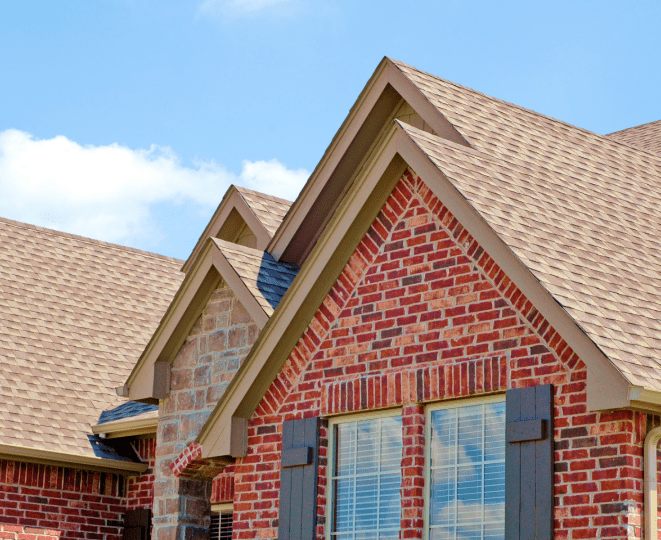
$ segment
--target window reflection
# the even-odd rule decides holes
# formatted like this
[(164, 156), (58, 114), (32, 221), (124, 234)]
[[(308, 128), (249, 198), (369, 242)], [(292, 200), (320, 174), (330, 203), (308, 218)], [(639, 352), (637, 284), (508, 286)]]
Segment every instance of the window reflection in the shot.
[(338, 540), (361, 540), (384, 539), (398, 540), (400, 525), (401, 502), (400, 498), (402, 443), (402, 426), (401, 417), (384, 417), (334, 425), (335, 457), (334, 469), (331, 477), (334, 498), (331, 536)]
[(505, 467), (505, 402), (500, 402), (431, 411), (429, 530), (429, 540), (479, 539), (502, 540), (504, 535)]

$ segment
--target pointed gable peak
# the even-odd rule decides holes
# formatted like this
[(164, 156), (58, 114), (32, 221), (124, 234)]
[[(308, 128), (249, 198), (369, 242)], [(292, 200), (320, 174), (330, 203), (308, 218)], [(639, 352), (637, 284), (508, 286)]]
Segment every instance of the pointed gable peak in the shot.
[(181, 271), (188, 273), (201, 251), (208, 238), (215, 238), (254, 249), (264, 251), (283, 219), (292, 203), (286, 200), (231, 184), (222, 200), (183, 267)]

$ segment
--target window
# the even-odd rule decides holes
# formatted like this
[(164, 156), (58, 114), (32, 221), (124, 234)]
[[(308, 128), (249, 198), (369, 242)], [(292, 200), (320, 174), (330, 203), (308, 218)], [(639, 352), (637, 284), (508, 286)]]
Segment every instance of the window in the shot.
[(209, 535), (210, 540), (232, 540), (233, 508), (231, 503), (228, 504), (216, 505), (212, 506), (210, 530)]
[(500, 540), (504, 538), (505, 468), (505, 401), (493, 400), (429, 407), (427, 421), (427, 474), (426, 483), (428, 490), (427, 514), (428, 540), (483, 540)]
[(331, 421), (331, 465), (329, 506), (330, 525), (328, 532), (329, 540), (353, 540), (386, 539), (399, 540), (401, 505), (400, 499), (402, 444), (402, 423), (400, 411), (388, 416), (353, 417)]

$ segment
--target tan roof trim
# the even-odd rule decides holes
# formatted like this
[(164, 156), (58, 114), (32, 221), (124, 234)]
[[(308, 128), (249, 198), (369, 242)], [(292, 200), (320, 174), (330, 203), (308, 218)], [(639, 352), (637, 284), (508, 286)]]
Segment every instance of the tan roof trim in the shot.
[(127, 475), (134, 475), (144, 472), (148, 469), (148, 465), (144, 463), (138, 463), (74, 455), (29, 448), (19, 446), (5, 445), (0, 444), (0, 459), (12, 460), (49, 465), (69, 467), (76, 467), (80, 468)]
[(187, 274), (202, 250), (207, 239), (211, 237), (218, 237), (224, 227), (232, 229), (223, 232), (223, 239), (230, 241), (236, 241), (235, 236), (241, 231), (233, 229), (230, 217), (232, 210), (236, 210), (257, 239), (256, 249), (264, 251), (272, 237), (235, 186), (231, 185), (199, 239), (191, 254), (182, 267), (181, 271)]
[(104, 434), (106, 439), (156, 434), (158, 423), (158, 410), (153, 412), (141, 414), (136, 417), (132, 417), (96, 425), (92, 426), (92, 432), (97, 435)]
[[(317, 207), (322, 196), (328, 206), (336, 205), (360, 168), (374, 149), (377, 142), (389, 125), (403, 98), (439, 136), (466, 146), (470, 146), (468, 142), (389, 58), (384, 58), (379, 65), (361, 93), (338, 131), (266, 249), (277, 260), (281, 260), (301, 266), (321, 232), (332, 216), (334, 208), (324, 207), (320, 211)], [(315, 206), (319, 214), (306, 219)]]
[[(602, 410), (635, 406), (655, 411), (658, 406), (647, 396), (638, 396), (640, 400), (633, 404), (629, 394), (629, 385), (625, 378), (500, 238), (482, 217), (404, 131), (397, 126), (390, 130), (344, 199), (292, 285), (261, 334), (246, 360), (212, 413), (197, 439), (202, 446), (204, 457), (231, 455), (231, 448), (246, 447), (241, 442), (231, 440), (233, 418), (249, 419), (269, 386), (277, 375), (315, 311), (372, 221), (364, 223), (366, 217), (377, 214), (384, 200), (383, 187), (390, 185), (387, 196), (393, 187), (388, 175), (408, 164), (426, 181), (435, 194), (447, 207), (583, 360), (588, 369), (588, 406), (590, 410)], [(379, 202), (377, 210), (368, 207)], [(654, 399), (661, 399), (655, 392)]]
[(122, 395), (134, 401), (153, 402), (167, 395), (169, 382), (166, 378), (154, 377), (154, 367), (157, 362), (172, 362), (208, 301), (213, 292), (223, 279), (234, 293), (259, 327), (263, 328), (268, 320), (268, 316), (221, 252), (211, 239), (207, 238), (206, 242), (156, 330), (124, 386), (120, 388)]

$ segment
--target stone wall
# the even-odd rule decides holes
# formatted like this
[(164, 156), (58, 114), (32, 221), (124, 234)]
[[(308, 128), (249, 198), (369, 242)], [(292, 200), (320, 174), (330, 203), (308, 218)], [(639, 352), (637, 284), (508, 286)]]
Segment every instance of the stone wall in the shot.
[(209, 502), (211, 495), (211, 481), (175, 477), (170, 466), (195, 439), (209, 415), (250, 350), (257, 337), (259, 330), (243, 306), (228, 287), (221, 285), (212, 295), (203, 313), (194, 326), (172, 365), (170, 395), (160, 403), (156, 457), (154, 515), (154, 536), (156, 540), (187, 540), (206, 537), (209, 521)]

